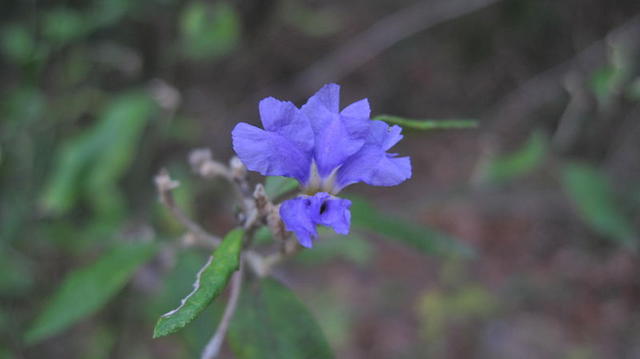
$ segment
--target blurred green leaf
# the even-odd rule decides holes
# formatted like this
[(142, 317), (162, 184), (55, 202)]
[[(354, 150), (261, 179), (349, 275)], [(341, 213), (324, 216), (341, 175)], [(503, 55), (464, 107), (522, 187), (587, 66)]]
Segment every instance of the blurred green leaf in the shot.
[(503, 182), (525, 175), (540, 166), (546, 155), (548, 143), (546, 136), (540, 131), (534, 131), (529, 137), (525, 144), (517, 150), (509, 154), (496, 157), (487, 165), (486, 174), (488, 180), (494, 182)]
[(398, 125), (404, 128), (420, 130), (451, 129), (459, 129), (476, 128), (478, 125), (478, 121), (474, 119), (458, 119), (442, 120), (420, 119), (411, 119), (388, 115), (378, 115), (372, 119), (374, 120), (378, 120)]
[(285, 21), (309, 36), (322, 37), (334, 34), (338, 32), (344, 27), (345, 19), (342, 12), (334, 8), (309, 8), (306, 3), (297, 1), (287, 1), (282, 12)]
[(295, 179), (285, 177), (277, 176), (268, 176), (265, 181), (265, 190), (268, 196), (272, 201), (283, 195), (298, 188), (299, 184)]
[(45, 188), (42, 201), (46, 211), (63, 214), (73, 206), (82, 191), (91, 199), (96, 208), (105, 212), (117, 213), (121, 204), (122, 198), (115, 186), (117, 181), (128, 167), (135, 156), (138, 140), (154, 108), (153, 102), (148, 95), (138, 92), (130, 92), (117, 97), (107, 106), (94, 126), (72, 139), (65, 142), (57, 154), (54, 171)]
[(135, 157), (137, 147), (144, 128), (150, 118), (155, 107), (153, 102), (148, 95), (141, 93), (133, 93), (116, 98), (102, 115), (92, 141), (108, 144), (97, 152), (89, 172), (85, 188), (95, 207), (104, 213), (119, 211), (124, 212), (121, 195), (117, 187), (117, 181), (129, 167)]
[(14, 24), (2, 28), (0, 43), (2, 51), (6, 57), (6, 58), (15, 63), (23, 65), (30, 62), (36, 50), (36, 43), (31, 33), (23, 26)]
[(602, 100), (608, 98), (615, 87), (619, 69), (611, 65), (609, 65), (599, 69), (595, 71), (591, 78), (590, 85), (591, 89), (599, 100)]
[(4, 122), (3, 125), (10, 123), (13, 125), (13, 128), (1, 127), (8, 133), (2, 133), (1, 137), (15, 135), (17, 126), (29, 124), (39, 119), (43, 114), (47, 103), (43, 93), (38, 89), (34, 87), (18, 87), (6, 93), (0, 100), (0, 113)]
[(612, 187), (607, 178), (598, 170), (590, 165), (577, 163), (571, 163), (565, 166), (563, 174), (563, 183), (564, 187), (576, 206), (579, 213), (585, 222), (594, 230), (606, 238), (613, 240), (631, 248), (637, 248), (637, 239), (635, 230), (632, 223), (619, 205)]
[(45, 38), (57, 45), (65, 45), (86, 35), (88, 27), (85, 24), (83, 15), (75, 10), (68, 8), (56, 8), (45, 13), (42, 32)]
[(26, 341), (31, 344), (35, 343), (53, 335), (65, 329), (85, 317), (91, 315), (107, 303), (128, 281), (138, 268), (148, 260), (156, 251), (156, 246), (151, 243), (122, 243), (94, 263), (84, 268), (72, 271), (64, 280), (26, 335)]
[(230, 326), (228, 336), (230, 347), (238, 359), (264, 359), (268, 358), (283, 359), (311, 358), (318, 359), (334, 357), (331, 350), (320, 328), (303, 303), (286, 287), (272, 279), (265, 279), (255, 281), (246, 286), (243, 292), (234, 317)]
[(154, 338), (156, 338), (173, 333), (184, 327), (192, 321), (224, 290), (231, 275), (238, 269), (240, 253), (242, 248), (243, 230), (238, 228), (233, 230), (227, 234), (221, 244), (214, 252), (209, 260), (196, 276), (193, 291), (183, 299), (179, 307), (161, 316), (154, 329)]
[(426, 254), (449, 257), (460, 257), (466, 258), (474, 256), (474, 251), (471, 247), (460, 241), (448, 235), (441, 233), (420, 225), (387, 215), (381, 214), (366, 201), (359, 198), (351, 198), (352, 202), (351, 212), (352, 214), (352, 224), (354, 228), (382, 235), (386, 238), (398, 241), (414, 248)]
[(315, 242), (313, 250), (306, 250), (297, 255), (295, 259), (298, 263), (305, 265), (316, 265), (320, 263), (329, 262), (333, 260), (339, 259), (354, 263), (359, 266), (366, 266), (370, 261), (374, 253), (371, 243), (357, 235), (352, 233), (347, 236), (328, 235), (329, 231), (327, 228), (319, 228), (321, 239)]
[(238, 42), (240, 34), (240, 25), (237, 13), (233, 7), (226, 2), (218, 2), (211, 4), (200, 1), (193, 1), (183, 10), (180, 20), (180, 29), (183, 40), (184, 49), (187, 56), (195, 60), (210, 60), (227, 54), (235, 48)]

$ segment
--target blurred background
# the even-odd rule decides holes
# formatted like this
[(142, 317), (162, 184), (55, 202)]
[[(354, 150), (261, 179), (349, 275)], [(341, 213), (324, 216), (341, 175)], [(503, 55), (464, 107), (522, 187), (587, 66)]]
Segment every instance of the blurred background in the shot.
[[(194, 276), (208, 255), (202, 250), (162, 251), (131, 274), (131, 282), (114, 285), (110, 300), (85, 295), (94, 311), (68, 325), (42, 329), (38, 317), (66, 276), (97, 261), (115, 242), (178, 241), (185, 230), (159, 205), (152, 178), (164, 166), (182, 183), (176, 191), (178, 203), (212, 233), (223, 234), (234, 226), (234, 200), (225, 182), (200, 180), (190, 171), (186, 156), (193, 147), (209, 147), (217, 160), (226, 161), (232, 156), (230, 131), (239, 120), (258, 124), (257, 101), (269, 95), (301, 104), (326, 82), (341, 83), (343, 105), (367, 96), (374, 115), (387, 114), (419, 119), (478, 118), (477, 129), (420, 131), (407, 128), (396, 152), (412, 157), (414, 178), (395, 188), (374, 188), (356, 185), (346, 191), (376, 208), (367, 218), (354, 212), (354, 221), (372, 220), (382, 227), (343, 238), (327, 238), (275, 272), (310, 307), (338, 358), (640, 358), (640, 265), (637, 252), (640, 217), (640, 8), (638, 0), (359, 0), (349, 1), (179, 0), (11, 1), (2, 2), (0, 41), (0, 358), (196, 358), (217, 324), (208, 313), (180, 333), (152, 341), (154, 321), (190, 290)], [(103, 266), (105, 284), (118, 269)], [(62, 316), (77, 303), (68, 303), (56, 312)]]

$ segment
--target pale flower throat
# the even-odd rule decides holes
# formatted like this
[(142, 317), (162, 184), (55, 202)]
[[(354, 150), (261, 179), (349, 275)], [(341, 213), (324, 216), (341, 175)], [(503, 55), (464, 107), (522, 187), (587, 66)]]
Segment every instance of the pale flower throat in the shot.
[(337, 187), (336, 182), (337, 172), (340, 167), (339, 166), (332, 170), (330, 174), (324, 178), (319, 175), (318, 169), (314, 160), (310, 167), (310, 174), (307, 183), (303, 188), (303, 193), (311, 196), (320, 192), (324, 192), (335, 195), (342, 189)]

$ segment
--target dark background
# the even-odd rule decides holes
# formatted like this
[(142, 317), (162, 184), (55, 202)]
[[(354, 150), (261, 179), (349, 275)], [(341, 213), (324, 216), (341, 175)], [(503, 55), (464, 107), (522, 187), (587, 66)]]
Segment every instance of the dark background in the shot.
[(282, 267), (275, 274), (310, 305), (339, 358), (640, 358), (640, 283), (637, 247), (640, 211), (640, 5), (637, 0), (580, 0), (270, 1), (248, 0), (224, 1), (3, 1), (0, 20), (0, 358), (172, 358), (197, 356), (216, 324), (206, 321), (181, 334), (152, 341), (152, 324), (187, 292), (203, 257), (196, 250), (168, 260), (161, 255), (138, 272), (130, 284), (93, 316), (36, 345), (25, 345), (23, 335), (68, 272), (93, 262), (110, 242), (137, 239), (175, 241), (184, 231), (158, 204), (151, 178), (164, 166), (182, 183), (176, 194), (180, 204), (206, 228), (220, 235), (234, 226), (233, 198), (224, 182), (198, 180), (190, 171), (185, 157), (193, 147), (208, 147), (221, 162), (231, 157), (230, 131), (238, 121), (258, 124), (257, 101), (269, 95), (301, 104), (326, 82), (342, 84), (342, 105), (367, 96), (374, 112), (420, 119), (478, 118), (477, 129), (425, 131), (407, 129), (396, 151), (412, 158), (414, 178), (393, 189), (356, 186), (347, 190), (371, 201), (382, 211), (448, 233), (475, 249), (472, 258), (424, 254), (374, 235), (334, 239)]

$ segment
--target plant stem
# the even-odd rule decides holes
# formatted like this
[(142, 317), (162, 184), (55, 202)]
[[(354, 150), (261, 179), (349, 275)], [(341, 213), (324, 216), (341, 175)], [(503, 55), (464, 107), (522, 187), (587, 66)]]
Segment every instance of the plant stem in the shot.
[(242, 285), (243, 269), (242, 261), (239, 269), (233, 276), (231, 284), (231, 291), (229, 299), (222, 318), (214, 334), (208, 343), (204, 350), (201, 359), (211, 359), (216, 358), (219, 353), (231, 320), (235, 312), (240, 294)]

